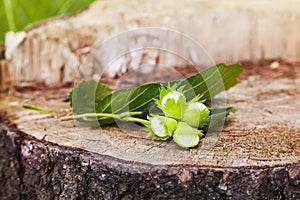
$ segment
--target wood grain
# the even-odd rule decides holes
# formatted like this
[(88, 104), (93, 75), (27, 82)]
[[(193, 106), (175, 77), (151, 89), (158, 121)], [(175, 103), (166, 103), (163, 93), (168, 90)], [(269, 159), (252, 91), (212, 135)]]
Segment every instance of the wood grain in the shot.
[[(16, 183), (5, 174), (9, 165), (13, 166), (11, 172), (22, 187), (16, 195), (40, 198), (44, 195), (43, 190), (48, 196), (43, 197), (68, 198), (96, 198), (119, 199), (123, 198), (157, 199), (161, 197), (176, 198), (221, 198), (230, 197), (234, 198), (275, 199), (285, 198), (294, 199), (299, 198), (300, 161), (300, 100), (300, 74), (299, 67), (290, 67), (294, 73), (294, 78), (280, 78), (266, 79), (259, 75), (250, 76), (239, 85), (226, 92), (228, 105), (237, 107), (238, 111), (228, 117), (222, 132), (210, 132), (201, 142), (201, 146), (190, 150), (183, 150), (172, 142), (165, 142), (153, 141), (145, 138), (146, 134), (141, 127), (131, 124), (120, 124), (113, 126), (92, 129), (78, 122), (73, 121), (63, 122), (56, 120), (58, 116), (64, 115), (71, 110), (65, 99), (68, 89), (38, 91), (12, 92), (8, 95), (1, 94), (1, 146), (0, 157), (4, 164), (1, 169), (7, 179), (2, 187), (11, 188)], [(21, 104), (24, 99), (29, 99), (32, 104), (52, 109), (56, 112), (52, 115), (39, 114), (33, 111), (22, 109)], [(273, 74), (272, 69), (267, 69)], [(29, 191), (35, 191), (32, 195)]]

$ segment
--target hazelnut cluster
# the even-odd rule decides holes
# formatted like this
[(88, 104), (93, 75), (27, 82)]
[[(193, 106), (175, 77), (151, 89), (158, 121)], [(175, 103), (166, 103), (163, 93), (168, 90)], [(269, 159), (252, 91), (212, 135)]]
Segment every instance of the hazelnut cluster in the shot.
[(179, 88), (177, 91), (175, 86), (172, 87), (168, 86), (169, 87), (162, 86), (160, 90), (160, 98), (155, 101), (158, 108), (162, 109), (163, 115), (155, 114), (149, 116), (148, 119), (150, 122), (148, 126), (148, 130), (152, 139), (157, 140), (167, 140), (173, 138), (174, 142), (178, 144), (181, 148), (191, 148), (197, 146), (201, 137), (204, 135), (201, 129), (206, 123), (209, 117), (210, 112), (208, 108), (200, 101), (198, 96), (188, 102), (185, 97), (183, 92), (183, 88)]

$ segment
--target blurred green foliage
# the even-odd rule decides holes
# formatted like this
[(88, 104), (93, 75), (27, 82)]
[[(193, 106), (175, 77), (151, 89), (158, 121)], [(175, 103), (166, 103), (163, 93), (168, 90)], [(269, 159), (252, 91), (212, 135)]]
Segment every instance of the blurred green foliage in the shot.
[(23, 29), (30, 24), (37, 22), (41, 20), (56, 16), (60, 16), (66, 14), (75, 13), (77, 12), (96, 0), (0, 0), (0, 45), (4, 41), (4, 37), (6, 32), (10, 30), (14, 31), (18, 31)]

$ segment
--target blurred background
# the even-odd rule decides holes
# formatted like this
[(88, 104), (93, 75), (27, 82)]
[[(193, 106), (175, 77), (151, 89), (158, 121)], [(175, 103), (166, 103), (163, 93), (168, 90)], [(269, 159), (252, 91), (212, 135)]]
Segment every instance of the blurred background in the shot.
[(96, 0), (35, 0), (31, 0), (27, 1), (21, 0), (0, 0), (0, 44), (4, 43), (4, 36), (7, 31), (19, 31), (25, 28), (29, 25), (51, 17), (60, 16), (67, 14), (76, 13), (91, 3)]
[[(42, 84), (55, 87), (72, 84), (82, 77), (97, 77), (106, 75), (110, 78), (123, 75), (127, 70), (136, 69), (144, 63), (156, 63), (162, 67), (186, 66), (174, 55), (171, 59), (166, 53), (142, 50), (137, 53), (128, 54), (121, 58), (119, 56), (121, 52), (141, 47), (152, 47), (158, 44), (164, 49), (172, 50), (192, 62), (197, 67), (206, 67), (211, 65), (211, 60), (215, 63), (235, 63), (243, 61), (255, 62), (264, 61), (273, 64), (271, 68), (278, 69), (282, 60), (290, 63), (299, 62), (300, 56), (300, 39), (299, 35), (300, 15), (300, 5), (297, 0), (279, 0), (275, 2), (271, 0), (245, 0), (163, 0), (111, 0), (107, 1), (99, 0), (44, 0), (40, 1), (34, 0), (27, 1), (17, 0), (0, 0), (0, 43), (5, 41), (5, 45), (0, 45), (0, 64), (1, 70), (0, 87), (6, 88), (13, 84)], [(191, 41), (195, 41), (204, 54), (200, 54), (183, 38), (190, 38)], [(159, 29), (149, 31), (132, 31), (150, 27)], [(54, 16), (56, 20), (40, 21)], [(111, 65), (113, 58), (120, 58)], [(116, 36), (122, 34), (121, 40)], [(72, 14), (65, 17), (60, 17), (66, 14)]]

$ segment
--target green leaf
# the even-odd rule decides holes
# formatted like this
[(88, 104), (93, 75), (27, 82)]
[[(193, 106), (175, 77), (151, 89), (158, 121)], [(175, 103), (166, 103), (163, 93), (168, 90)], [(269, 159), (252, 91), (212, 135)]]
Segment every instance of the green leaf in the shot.
[[(141, 111), (143, 114), (137, 117), (145, 118), (151, 108), (152, 109), (155, 104), (155, 98), (159, 98), (159, 89), (161, 89), (161, 83), (152, 83), (139, 86), (135, 88), (118, 90), (106, 96), (102, 94), (101, 98), (94, 98), (93, 94), (96, 83), (89, 83), (81, 82), (74, 90), (70, 95), (79, 99), (77, 104), (76, 102), (76, 108), (71, 104), (76, 113), (80, 114), (83, 113), (90, 113), (94, 112), (99, 113), (117, 113)], [(163, 85), (171, 87), (175, 85), (183, 90), (185, 97), (186, 95), (189, 101), (199, 94), (201, 99), (210, 99), (219, 93), (239, 83), (237, 77), (242, 71), (238, 64), (231, 65), (219, 64), (207, 69), (186, 79), (174, 81), (163, 84)], [(101, 118), (99, 121), (100, 125), (108, 125), (115, 122), (113, 119)], [(74, 94), (71, 94), (75, 91), (78, 91)], [(213, 117), (211, 121), (215, 121)], [(72, 97), (70, 99), (72, 102)]]
[(184, 94), (186, 96), (187, 100), (189, 100), (200, 94), (202, 99), (212, 99), (216, 95), (223, 91), (228, 89), (239, 83), (239, 80), (237, 79), (238, 75), (242, 73), (242, 70), (238, 64), (226, 65), (222, 63), (215, 66), (213, 66), (197, 74), (191, 76), (186, 79), (179, 81), (175, 81), (170, 84), (175, 84), (179, 87), (185, 85)]
[[(147, 84), (139, 86), (135, 88), (127, 89), (122, 89), (115, 92), (109, 95), (102, 100), (104, 101), (96, 102), (96, 113), (113, 113), (117, 114), (125, 112), (130, 112), (141, 111), (143, 114), (139, 117), (145, 118), (149, 111), (152, 102), (154, 101), (153, 98), (157, 97), (161, 83), (152, 83), (151, 84)], [(107, 125), (115, 122), (111, 119), (107, 120), (100, 121), (100, 125)]]
[(72, 108), (73, 106), (73, 113), (76, 114), (90, 113), (94, 113), (96, 109), (95, 106), (96, 106), (95, 102), (97, 103), (102, 102), (103, 99), (112, 93), (112, 89), (105, 85), (105, 84), (98, 82), (94, 80), (90, 80), (88, 81), (82, 81), (78, 84), (76, 86), (69, 94), (70, 104)]
[(223, 119), (226, 117), (231, 113), (237, 112), (235, 107), (228, 107), (226, 108), (221, 108), (211, 109), (210, 112), (211, 113), (209, 117), (209, 119), (205, 125), (204, 125), (203, 129), (206, 133), (210, 128), (216, 127), (220, 122), (222, 126), (223, 124), (222, 118)]

